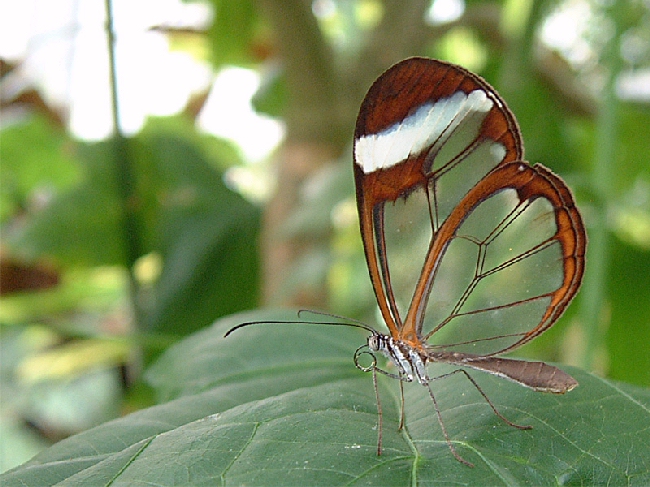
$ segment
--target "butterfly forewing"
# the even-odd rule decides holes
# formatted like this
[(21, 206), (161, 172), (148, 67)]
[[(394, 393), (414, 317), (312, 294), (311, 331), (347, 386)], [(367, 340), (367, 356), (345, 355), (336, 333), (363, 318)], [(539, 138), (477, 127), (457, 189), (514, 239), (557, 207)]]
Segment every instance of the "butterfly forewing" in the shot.
[[(506, 154), (506, 148), (502, 143), (480, 136), (480, 130), (489, 112), (478, 111), (457, 113), (452, 123), (447, 128), (443, 136), (428, 151), (423, 169), (429, 178), (429, 185), (421, 190), (427, 189), (432, 198), (431, 205), (435, 227), (439, 226), (448, 216), (464, 195), (481, 179), (496, 166), (504, 161)], [(485, 98), (491, 108), (495, 103), (490, 98)], [(480, 90), (472, 93), (485, 93)]]
[(485, 81), (461, 68), (436, 61), (416, 58), (396, 64), (375, 82), (362, 104), (355, 133), (355, 176), (362, 235), (371, 277), (382, 314), (394, 338), (406, 341), (410, 346), (489, 356), (521, 345), (554, 323), (574, 295), (581, 280), (584, 261), (584, 229), (570, 192), (561, 180), (541, 166), (532, 167), (522, 161), (523, 151), (515, 119), (498, 95)]
[(407, 308), (416, 290), (414, 276), (422, 273), (424, 262), (434, 234), (467, 192), (497, 165), (520, 159), (523, 155), (519, 132), (514, 118), (498, 95), (483, 80), (459, 67), (428, 59), (413, 58), (394, 66), (381, 76), (370, 89), (361, 107), (355, 133), (355, 178), (362, 235), (371, 277), (383, 316), (393, 336), (397, 337), (399, 330), (414, 336), (415, 323), (405, 323)]

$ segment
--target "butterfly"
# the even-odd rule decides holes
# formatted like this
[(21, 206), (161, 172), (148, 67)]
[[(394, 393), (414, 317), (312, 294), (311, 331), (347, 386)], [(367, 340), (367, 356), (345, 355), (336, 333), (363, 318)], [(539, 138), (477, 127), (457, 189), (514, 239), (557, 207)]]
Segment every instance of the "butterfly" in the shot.
[[(458, 454), (448, 434), (431, 383), (461, 373), (477, 388), (496, 415), (509, 425), (521, 429), (531, 429), (508, 421), (497, 409), (466, 369), (474, 369), (500, 376), (537, 391), (561, 394), (574, 389), (579, 383), (559, 368), (543, 363), (498, 357), (527, 343), (555, 324), (578, 291), (583, 277), (587, 239), (584, 225), (571, 192), (562, 179), (540, 164), (531, 165), (524, 160), (523, 140), (515, 117), (499, 94), (481, 77), (455, 64), (415, 56), (391, 66), (372, 84), (361, 105), (354, 132), (353, 163), (359, 224), (370, 277), (387, 334), (362, 323), (325, 322), (321, 324), (356, 326), (371, 332), (366, 343), (356, 350), (353, 363), (362, 370), (372, 372), (379, 418), (377, 454), (382, 454), (382, 413), (376, 375), (380, 373), (399, 380), (402, 401), (400, 429), (404, 426), (403, 382), (416, 382), (427, 388), (447, 445), (457, 461), (474, 466)], [(432, 377), (426, 368), (434, 362), (455, 366), (452, 372)], [(384, 355), (393, 366), (394, 373), (380, 368), (376, 354)], [(228, 331), (226, 336), (236, 329), (255, 323), (243, 323)]]

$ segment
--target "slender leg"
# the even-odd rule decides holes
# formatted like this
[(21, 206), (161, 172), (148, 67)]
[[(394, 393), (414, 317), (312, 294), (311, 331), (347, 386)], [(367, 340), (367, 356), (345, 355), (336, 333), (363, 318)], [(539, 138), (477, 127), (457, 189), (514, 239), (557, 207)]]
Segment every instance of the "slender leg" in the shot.
[[(441, 429), (447, 444), (450, 450), (456, 459), (460, 462), (470, 467), (474, 467), (474, 465), (461, 457), (456, 451), (449, 437), (444, 423), (442, 417), (437, 401), (431, 389), (430, 384), (426, 384), (430, 396), (433, 402), (434, 406)], [(447, 374), (444, 376), (451, 375), (452, 374)], [(435, 379), (442, 377), (443, 376), (437, 377)]]
[(432, 400), (441, 429), (448, 446), (455, 458), (462, 463), (474, 468), (474, 465), (462, 458), (456, 451), (447, 433), (438, 404), (430, 385), (432, 381), (448, 377), (461, 372), (470, 381), (483, 397), (496, 415), (507, 424), (513, 427), (523, 430), (527, 430), (532, 429), (532, 426), (515, 424), (506, 418), (497, 410), (495, 406), (478, 384), (464, 369), (457, 369), (452, 372), (440, 375), (429, 379), (429, 383), (426, 384), (430, 396)]
[(403, 380), (399, 380), (400, 390), (400, 396), (401, 400), (400, 409), (400, 421), (398, 429), (398, 431), (400, 431), (404, 428), (405, 422), (405, 412), (404, 408), (405, 404), (404, 395)]
[(496, 415), (503, 421), (507, 424), (518, 429), (523, 430), (528, 430), (532, 429), (532, 426), (526, 425), (519, 425), (512, 422), (506, 418), (497, 410), (495, 406), (481, 388), (476, 382), (469, 374), (466, 370), (462, 369), (457, 369), (449, 373), (441, 375), (436, 377), (430, 380), (435, 380), (446, 377), (450, 376), (457, 373), (463, 373), (467, 379), (471, 382), (483, 397), (488, 404)]
[(375, 392), (376, 398), (378, 417), (378, 432), (377, 451), (377, 455), (381, 457), (382, 451), (382, 431), (383, 427), (382, 410), (379, 392), (378, 389), (377, 373), (377, 369), (373, 367), (372, 371), (373, 375), (373, 384)]

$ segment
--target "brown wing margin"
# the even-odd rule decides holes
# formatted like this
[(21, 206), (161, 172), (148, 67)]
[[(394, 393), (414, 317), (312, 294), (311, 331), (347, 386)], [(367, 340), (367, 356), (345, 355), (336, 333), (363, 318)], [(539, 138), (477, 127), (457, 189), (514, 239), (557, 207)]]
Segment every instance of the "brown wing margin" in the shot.
[(521, 339), (504, 349), (498, 350), (488, 355), (494, 355), (514, 349), (529, 341), (553, 325), (561, 315), (575, 295), (581, 283), (584, 271), (586, 243), (586, 233), (582, 219), (577, 209), (571, 192), (561, 179), (543, 166), (538, 164), (532, 167), (524, 162), (514, 162), (497, 167), (471, 189), (452, 212), (436, 234), (429, 249), (422, 273), (417, 284), (413, 300), (399, 337), (420, 349), (425, 348), (420, 340), (424, 314), (435, 274), (448, 244), (455, 235), (459, 227), (475, 207), (495, 193), (507, 189), (515, 189), (521, 202), (542, 198), (548, 199), (554, 209), (557, 230), (553, 237), (561, 244), (564, 274), (562, 285), (552, 293), (550, 303), (537, 325), (526, 333)]
[(571, 192), (562, 179), (540, 164), (536, 164), (533, 169), (537, 170), (542, 179), (537, 179), (523, 189), (520, 195), (529, 199), (537, 194), (538, 188), (543, 188), (546, 184), (551, 185), (556, 196), (551, 201), (555, 210), (556, 223), (558, 227), (556, 238), (561, 242), (564, 264), (564, 278), (562, 286), (553, 294), (552, 300), (539, 325), (527, 333), (523, 339), (499, 353), (506, 352), (522, 345), (537, 336), (550, 327), (557, 321), (576, 294), (582, 282), (584, 271), (587, 240), (586, 232), (582, 218), (576, 206)]

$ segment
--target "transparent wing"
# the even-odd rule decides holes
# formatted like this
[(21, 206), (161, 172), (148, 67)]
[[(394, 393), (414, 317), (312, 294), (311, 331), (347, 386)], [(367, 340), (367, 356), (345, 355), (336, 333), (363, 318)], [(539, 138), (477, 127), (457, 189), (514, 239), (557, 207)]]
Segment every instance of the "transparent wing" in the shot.
[(523, 151), (519, 131), (513, 115), (493, 89), (479, 77), (459, 67), (428, 59), (412, 58), (392, 67), (373, 84), (362, 104), (355, 132), (355, 176), (361, 231), (370, 274), (381, 312), (392, 335), (415, 342), (421, 327), (422, 312), (415, 320), (406, 316), (418, 282), (416, 276), (423, 275), (425, 262), (435, 236), (465, 195), (496, 167), (523, 158)]
[(516, 348), (546, 330), (558, 319), (579, 288), (583, 276), (586, 236), (582, 220), (569, 190), (560, 178), (541, 165), (531, 167), (524, 163), (511, 163), (495, 170), (471, 190), (436, 234), (425, 270), (436, 277), (431, 281), (423, 274), (418, 285), (428, 298), (420, 331), (423, 340), (431, 339), (432, 347), (453, 351), (488, 356)]

